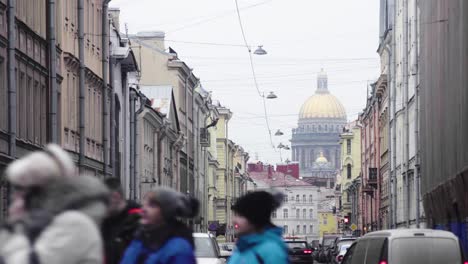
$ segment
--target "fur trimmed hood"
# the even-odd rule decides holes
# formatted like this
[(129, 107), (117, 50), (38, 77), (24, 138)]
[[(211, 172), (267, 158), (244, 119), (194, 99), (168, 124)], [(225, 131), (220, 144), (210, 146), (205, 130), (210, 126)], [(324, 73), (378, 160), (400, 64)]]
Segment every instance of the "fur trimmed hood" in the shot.
[(11, 163), (6, 170), (6, 176), (9, 182), (14, 185), (29, 188), (44, 185), (51, 181), (61, 178), (66, 178), (74, 176), (77, 176), (77, 169), (68, 153), (57, 145), (53, 144), (49, 144), (41, 151), (34, 152), (22, 158)]
[(106, 214), (109, 194), (109, 190), (98, 178), (90, 176), (78, 176), (53, 181), (49, 184), (37, 190), (30, 197), (32, 210), (29, 215), (30, 221), (36, 221), (39, 214), (48, 218), (53, 217), (67, 210), (74, 210), (79, 211), (89, 216), (98, 224), (103, 220)]

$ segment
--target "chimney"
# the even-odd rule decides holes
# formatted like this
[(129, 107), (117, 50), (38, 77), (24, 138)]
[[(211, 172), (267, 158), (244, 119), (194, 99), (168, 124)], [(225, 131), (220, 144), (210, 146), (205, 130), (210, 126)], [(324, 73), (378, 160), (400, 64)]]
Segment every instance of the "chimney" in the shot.
[(110, 7), (109, 10), (108, 10), (111, 21), (111, 22), (117, 30), (118, 31), (120, 32), (120, 9), (115, 7)]

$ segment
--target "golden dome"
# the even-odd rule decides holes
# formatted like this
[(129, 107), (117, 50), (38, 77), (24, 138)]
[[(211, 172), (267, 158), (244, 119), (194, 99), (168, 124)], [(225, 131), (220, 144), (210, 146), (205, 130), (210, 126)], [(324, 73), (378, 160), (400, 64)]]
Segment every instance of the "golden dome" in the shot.
[(302, 106), (300, 110), (299, 119), (319, 118), (333, 118), (346, 119), (346, 112), (344, 107), (338, 99), (334, 96), (329, 93), (328, 88), (328, 79), (326, 74), (323, 70), (318, 74), (317, 83), (317, 89), (314, 95), (308, 98), (306, 102)]
[(317, 118), (335, 118), (346, 119), (346, 112), (343, 105), (341, 103), (336, 97), (328, 93), (317, 93), (312, 96), (302, 105), (299, 116), (300, 119)]
[(321, 152), (319, 157), (317, 158), (315, 162), (318, 163), (328, 163), (328, 160), (324, 157), (322, 152)]

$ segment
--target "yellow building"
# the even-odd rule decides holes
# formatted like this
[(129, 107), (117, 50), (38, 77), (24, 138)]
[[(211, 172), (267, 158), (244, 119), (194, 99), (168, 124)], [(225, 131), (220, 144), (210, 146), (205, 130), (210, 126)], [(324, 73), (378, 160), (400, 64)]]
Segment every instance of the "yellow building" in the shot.
[[(341, 197), (340, 202), (340, 206), (338, 206), (338, 211), (342, 217), (348, 216), (350, 223), (354, 220), (352, 216), (353, 210), (353, 199), (350, 189), (354, 182), (359, 176), (361, 169), (361, 129), (357, 121), (355, 121), (346, 125), (344, 131), (340, 136), (342, 166), (341, 167), (340, 195)], [(354, 204), (354, 210), (357, 206), (357, 199)]]
[(337, 233), (337, 220), (335, 215), (331, 212), (330, 212), (323, 211), (318, 213), (319, 223), (319, 237), (323, 237), (324, 234), (332, 234)]

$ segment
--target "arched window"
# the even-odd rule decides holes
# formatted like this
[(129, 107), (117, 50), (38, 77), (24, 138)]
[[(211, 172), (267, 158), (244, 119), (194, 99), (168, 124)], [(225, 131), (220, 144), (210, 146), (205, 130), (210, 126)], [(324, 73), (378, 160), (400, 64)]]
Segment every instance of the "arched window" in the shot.
[(296, 217), (297, 219), (300, 218), (300, 209), (296, 209)]
[(347, 179), (351, 179), (351, 164), (348, 164), (347, 167)]
[(307, 210), (305, 209), (303, 209), (303, 219), (306, 219), (307, 217)]
[(277, 216), (277, 214), (276, 210), (272, 212), (272, 218), (274, 218), (274, 220)]
[(313, 209), (309, 209), (309, 218), (312, 219), (313, 219)]
[(303, 203), (304, 203), (308, 202), (306, 200), (306, 195), (303, 195)]
[(300, 196), (298, 195), (296, 195), (296, 202), (299, 203), (300, 201)]
[(309, 195), (309, 203), (312, 203), (313, 201), (313, 196), (311, 195)]
[(283, 209), (283, 217), (284, 219), (288, 219), (288, 209), (284, 208), (286, 209)]

